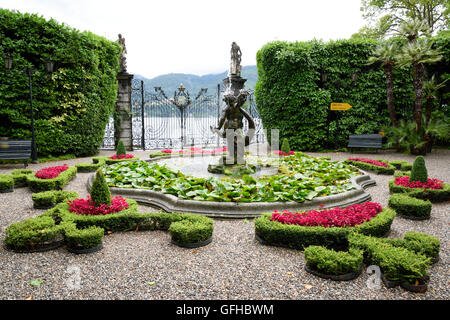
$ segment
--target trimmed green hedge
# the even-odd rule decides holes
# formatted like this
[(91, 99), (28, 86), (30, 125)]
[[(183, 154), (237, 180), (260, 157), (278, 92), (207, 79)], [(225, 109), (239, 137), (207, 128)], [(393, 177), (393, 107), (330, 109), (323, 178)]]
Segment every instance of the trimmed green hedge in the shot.
[(62, 190), (64, 186), (66, 186), (76, 175), (77, 171), (77, 167), (69, 167), (68, 169), (60, 173), (57, 178), (49, 179), (40, 179), (35, 177), (35, 175), (28, 175), (27, 179), (27, 183), (29, 187), (33, 192), (37, 192), (55, 190)]
[[(391, 124), (386, 103), (386, 80), (384, 70), (378, 65), (367, 65), (368, 59), (379, 42), (375, 40), (364, 39), (334, 40), (327, 43), (316, 40), (292, 43), (277, 41), (267, 43), (257, 53), (258, 80), (255, 87), (256, 104), (264, 126), (267, 131), (269, 142), (271, 129), (280, 129), (280, 141), (287, 137), (292, 150), (321, 150), (332, 144), (338, 130), (338, 146), (347, 146), (349, 134), (362, 134), (377, 133), (381, 126)], [(411, 119), (413, 83), (410, 67), (396, 67), (393, 71), (397, 118)], [(448, 33), (443, 33), (436, 37), (436, 48), (443, 51), (445, 58), (433, 67), (438, 77), (449, 69), (444, 68), (448, 62), (450, 37)], [(350, 110), (339, 112), (329, 111), (331, 102), (346, 102), (353, 106)], [(328, 79), (323, 83), (320, 78), (325, 71)], [(336, 126), (336, 116), (340, 116), (339, 127)], [(439, 91), (446, 94), (445, 87)]]
[(429, 200), (432, 202), (441, 202), (450, 200), (450, 185), (445, 182), (442, 189), (432, 189), (414, 188), (410, 188), (395, 184), (395, 180), (391, 180), (389, 183), (389, 187), (390, 193), (404, 193), (411, 197), (412, 197), (424, 200)]
[[(33, 67), (37, 70), (33, 73), (33, 107), (38, 111), (35, 122), (37, 147), (39, 156), (70, 154), (80, 156), (95, 155), (103, 142), (105, 128), (113, 112), (117, 98), (117, 74), (119, 70), (119, 58), (121, 47), (116, 41), (111, 41), (87, 31), (81, 32), (51, 19), (47, 20), (35, 14), (21, 13), (0, 8), (0, 58), (9, 51), (13, 58), (13, 69), (5, 70), (4, 62), (0, 64), (0, 72), (4, 80), (0, 86), (0, 135), (20, 140), (31, 139), (29, 106), (28, 77), (22, 70), (28, 67)], [(55, 64), (55, 71), (49, 75), (44, 68), (44, 62), (51, 58)]]
[[(397, 170), (406, 171), (406, 170), (410, 165), (412, 169), (412, 164), (410, 164), (406, 161), (402, 160), (392, 160), (394, 161), (389, 161), (389, 164), (393, 165)], [(408, 170), (410, 170), (411, 169), (407, 169)]]
[(14, 250), (32, 250), (47, 243), (57, 240), (62, 234), (62, 230), (61, 226), (55, 224), (55, 222), (51, 217), (45, 216), (32, 218), (11, 224), (7, 227), (5, 233), (5, 243), (8, 248)]
[(27, 185), (27, 176), (33, 173), (31, 169), (16, 169), (11, 172), (11, 174), (14, 180), (14, 188), (26, 187)]
[(172, 238), (172, 241), (182, 244), (189, 244), (201, 242), (207, 240), (212, 237), (213, 233), (213, 221), (207, 217), (201, 216), (190, 215), (190, 216), (180, 221), (173, 222), (170, 226), (168, 231)]
[(394, 178), (408, 176), (410, 176), (411, 172), (412, 171), (396, 171), (394, 174)]
[(431, 263), (431, 258), (416, 253), (403, 247), (390, 245), (385, 239), (380, 239), (356, 233), (349, 234), (349, 243), (350, 247), (359, 249), (364, 252), (364, 259), (365, 263), (379, 266), (386, 279), (393, 281), (405, 281), (413, 284), (417, 280), (423, 280), (427, 278), (428, 274), (428, 269)]
[(430, 201), (426, 200), (426, 201), (408, 196), (407, 194), (394, 194), (389, 197), (388, 203), (389, 207), (395, 210), (398, 215), (419, 219), (429, 219), (431, 214), (432, 204)]
[(38, 209), (47, 209), (54, 206), (59, 203), (66, 203), (71, 200), (78, 198), (79, 194), (76, 192), (70, 191), (44, 191), (46, 192), (34, 193), (32, 194), (33, 206)]
[(12, 176), (10, 175), (4, 174), (0, 174), (0, 192), (8, 192), (14, 189), (14, 180)]
[(96, 157), (93, 157), (92, 160), (94, 164), (99, 164), (103, 162), (107, 164), (107, 165), (111, 165), (117, 163), (127, 161), (136, 161), (141, 160), (137, 157), (136, 157), (128, 159), (111, 159), (107, 156), (100, 156)]
[(357, 161), (346, 160), (342, 162), (346, 163), (351, 164), (363, 170), (376, 172), (376, 173), (380, 174), (393, 175), (395, 171), (395, 167), (387, 162), (388, 166), (389, 167), (386, 167), (378, 166), (363, 162)]
[(94, 172), (96, 171), (106, 163), (102, 160), (97, 163), (91, 163), (93, 164), (85, 163), (79, 163), (75, 165), (77, 169), (78, 172), (85, 172), (83, 173), (90, 172)]
[(276, 221), (270, 221), (272, 214), (268, 212), (255, 220), (255, 235), (259, 237), (263, 242), (272, 245), (284, 246), (302, 250), (307, 247), (312, 245), (323, 246), (329, 248), (341, 249), (348, 247), (348, 233), (355, 232), (378, 237), (384, 236), (388, 232), (395, 217), (395, 211), (389, 209), (385, 209), (369, 221), (353, 227), (332, 227), (328, 228), (317, 226), (304, 226), (283, 224)]
[(341, 275), (360, 271), (363, 263), (363, 254), (361, 250), (350, 248), (349, 252), (337, 251), (320, 246), (310, 246), (305, 249), (304, 253), (306, 262), (309, 267), (314, 270), (327, 275)]
[(83, 229), (78, 229), (73, 222), (63, 222), (62, 225), (64, 232), (64, 238), (66, 243), (69, 248), (78, 250), (81, 249), (88, 249), (97, 247), (102, 244), (104, 236), (104, 230), (99, 227), (93, 226)]
[(137, 202), (131, 199), (127, 199), (130, 208), (114, 214), (85, 216), (70, 212), (68, 203), (59, 203), (53, 208), (48, 210), (38, 217), (11, 224), (7, 229), (5, 241), (8, 248), (19, 250), (28, 250), (36, 248), (63, 235), (66, 243), (70, 249), (87, 249), (96, 247), (101, 244), (105, 231), (141, 231), (162, 230), (169, 231), (174, 242), (183, 245), (206, 241), (212, 237), (213, 231), (213, 220), (207, 217), (191, 214), (157, 212), (139, 213), (137, 209)]

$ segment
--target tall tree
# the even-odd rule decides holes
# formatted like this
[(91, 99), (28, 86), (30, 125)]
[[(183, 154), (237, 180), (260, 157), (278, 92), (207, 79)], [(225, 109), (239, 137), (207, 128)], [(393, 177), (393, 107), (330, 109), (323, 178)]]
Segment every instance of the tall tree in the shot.
[(392, 43), (384, 42), (375, 48), (372, 56), (368, 60), (369, 64), (376, 63), (381, 63), (386, 75), (387, 102), (389, 113), (393, 127), (397, 127), (397, 121), (395, 112), (394, 99), (394, 93), (393, 89), (394, 85), (393, 78), (393, 69), (395, 62), (395, 58), (398, 53), (398, 49), (396, 45)]
[(425, 96), (426, 101), (425, 112), (425, 124), (426, 126), (430, 122), (433, 109), (433, 104), (436, 98), (436, 94), (438, 90), (444, 87), (446, 82), (449, 80), (447, 78), (445, 81), (438, 83), (434, 74), (429, 80), (424, 81), (423, 86), (423, 92)]
[(426, 22), (430, 29), (431, 33), (441, 30), (444, 30), (450, 27), (450, 2), (447, 0), (362, 0), (361, 10), (364, 18), (370, 22), (372, 26), (365, 26), (353, 37), (373, 37), (373, 38), (389, 36), (401, 23), (409, 19), (416, 19)]
[(413, 84), (415, 96), (413, 118), (416, 123), (416, 131), (420, 133), (422, 126), (422, 115), (423, 93), (423, 83), (425, 75), (425, 64), (433, 63), (442, 59), (442, 57), (437, 50), (432, 49), (433, 42), (428, 39), (420, 39), (409, 43), (403, 47), (398, 59), (401, 65), (412, 65), (413, 69)]

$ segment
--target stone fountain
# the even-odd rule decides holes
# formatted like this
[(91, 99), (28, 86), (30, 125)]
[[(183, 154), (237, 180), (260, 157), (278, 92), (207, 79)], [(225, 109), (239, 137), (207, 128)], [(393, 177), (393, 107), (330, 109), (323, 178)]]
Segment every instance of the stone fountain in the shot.
[[(211, 130), (216, 133), (222, 138), (226, 138), (228, 154), (221, 159), (218, 164), (212, 164), (208, 166), (208, 171), (212, 173), (223, 173), (226, 169), (232, 171), (237, 169), (240, 173), (255, 173), (256, 166), (246, 164), (244, 157), (244, 147), (247, 147), (255, 134), (255, 122), (248, 112), (242, 108), (247, 99), (249, 92), (243, 88), (247, 79), (241, 77), (242, 66), (240, 65), (242, 53), (237, 43), (233, 41), (231, 49), (231, 62), (228, 77), (223, 80), (225, 90), (223, 100), (226, 104), (219, 121), (218, 127), (211, 127)], [(243, 133), (243, 120), (244, 116), (247, 120), (249, 125), (247, 132)]]

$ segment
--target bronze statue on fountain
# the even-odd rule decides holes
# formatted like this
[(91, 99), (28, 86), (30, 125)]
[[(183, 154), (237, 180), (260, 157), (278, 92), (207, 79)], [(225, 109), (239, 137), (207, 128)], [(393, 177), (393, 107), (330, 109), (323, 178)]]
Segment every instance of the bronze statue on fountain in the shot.
[[(241, 52), (239, 46), (233, 41), (231, 52), (231, 58), (230, 71), (228, 77), (223, 81), (226, 88), (223, 101), (227, 104), (223, 111), (217, 128), (211, 126), (211, 130), (222, 138), (227, 138), (227, 145), (228, 155), (223, 157), (218, 165), (210, 165), (207, 170), (213, 173), (226, 173), (225, 170), (233, 171), (233, 168), (239, 169), (237, 171), (245, 173), (254, 173), (256, 167), (246, 165), (244, 157), (244, 147), (247, 147), (255, 134), (255, 122), (249, 113), (242, 108), (247, 99), (249, 92), (243, 88), (245, 81), (240, 75), (241, 69), (240, 63), (241, 59)], [(248, 129), (246, 133), (243, 132), (243, 120), (244, 116), (248, 122)]]

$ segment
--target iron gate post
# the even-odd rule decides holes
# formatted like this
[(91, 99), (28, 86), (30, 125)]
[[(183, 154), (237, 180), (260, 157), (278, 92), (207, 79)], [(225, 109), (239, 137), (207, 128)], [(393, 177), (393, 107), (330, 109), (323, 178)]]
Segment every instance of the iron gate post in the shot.
[(145, 81), (141, 80), (141, 117), (142, 121), (141, 126), (141, 145), (143, 150), (145, 151), (145, 122), (144, 120), (145, 114), (144, 105), (145, 107), (144, 100), (144, 82)]

